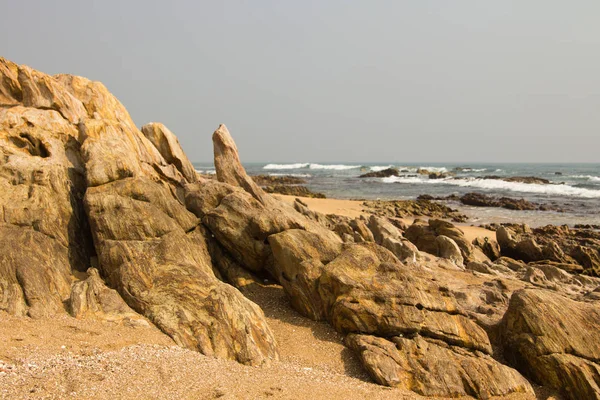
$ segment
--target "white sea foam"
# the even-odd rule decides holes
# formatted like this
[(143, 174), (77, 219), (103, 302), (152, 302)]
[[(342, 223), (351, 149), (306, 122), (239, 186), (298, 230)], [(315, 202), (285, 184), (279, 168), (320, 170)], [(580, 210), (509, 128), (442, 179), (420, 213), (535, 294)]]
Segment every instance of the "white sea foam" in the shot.
[(216, 170), (200, 170), (196, 169), (195, 171), (200, 174), (203, 174), (212, 175), (216, 174)]
[(493, 190), (504, 190), (517, 192), (530, 193), (587, 198), (600, 198), (600, 190), (595, 190), (583, 188), (579, 188), (564, 184), (530, 184), (518, 182), (508, 182), (500, 180), (490, 179), (477, 179), (473, 178), (465, 179), (451, 179), (453, 178), (431, 180), (419, 177), (388, 177), (381, 180), (386, 183), (427, 184), (444, 184), (465, 187), (469, 187)]
[(573, 178), (582, 179), (586, 179), (590, 181), (596, 182), (600, 182), (600, 178), (599, 176), (585, 175), (575, 175), (571, 177)]
[(298, 169), (307, 168), (309, 165), (309, 163), (293, 163), (291, 164), (268, 164), (263, 167), (263, 169), (270, 170), (281, 170), (294, 169)]
[(488, 170), (485, 168), (478, 169), (474, 168), (463, 168), (462, 171), (465, 172), (484, 172)]
[(327, 165), (311, 163), (309, 166), (310, 169), (319, 170), (346, 170), (359, 168), (363, 167), (360, 165), (345, 165), (341, 164), (337, 165)]

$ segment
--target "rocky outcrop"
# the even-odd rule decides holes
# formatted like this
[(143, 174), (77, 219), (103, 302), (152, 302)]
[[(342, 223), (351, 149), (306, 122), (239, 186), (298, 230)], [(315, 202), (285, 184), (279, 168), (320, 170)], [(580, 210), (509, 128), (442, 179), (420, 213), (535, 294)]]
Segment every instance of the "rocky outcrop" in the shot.
[(501, 248), (502, 254), (526, 262), (534, 262), (547, 260), (557, 263), (569, 272), (579, 272), (594, 276), (600, 276), (600, 233), (585, 229), (572, 229), (566, 226), (557, 227), (549, 226), (533, 229), (525, 225), (500, 226), (496, 232), (497, 240)]
[(326, 198), (326, 196), (322, 193), (312, 191), (305, 186), (293, 185), (270, 185), (263, 188), (266, 193), (287, 195), (294, 196), (313, 198)]
[[(589, 396), (595, 393), (598, 341), (577, 330), (596, 332), (599, 279), (568, 272), (566, 257), (594, 268), (594, 234), (569, 236), (570, 246), (563, 254), (563, 242), (545, 241), (536, 236), (570, 235), (569, 230), (498, 231), (500, 244), (545, 260), (527, 263), (505, 257), (489, 260), (482, 251), (494, 252), (492, 243), (469, 243), (459, 228), (442, 220), (417, 221), (409, 227), (394, 218), (418, 212), (435, 214), (441, 205), (433, 202), (381, 203), (371, 209), (379, 216), (352, 218), (316, 213), (299, 200), (291, 206), (266, 193), (242, 168), (235, 143), (222, 124), (213, 135), (217, 179), (208, 180), (196, 174), (171, 131), (159, 124), (148, 125), (140, 132), (123, 107), (100, 83), (66, 75), (51, 77), (0, 59), (0, 192), (0, 310), (39, 318), (67, 311), (78, 318), (95, 318), (142, 323), (150, 321), (182, 345), (209, 355), (256, 365), (278, 358), (277, 346), (261, 309), (244, 296), (260, 286), (262, 278), (278, 281), (295, 309), (311, 319), (328, 321), (339, 333), (347, 334), (346, 344), (357, 353), (373, 379), (382, 384), (408, 389), (426, 396), (533, 396), (530, 385), (517, 371), (501, 363), (500, 346), (512, 364), (535, 379), (570, 388), (579, 383), (578, 395)], [(508, 302), (513, 292), (533, 287), (544, 296), (528, 303), (518, 291)], [(563, 320), (568, 310), (575, 310), (571, 320)], [(558, 320), (560, 329), (546, 321)], [(513, 347), (524, 354), (511, 354)]]
[[(365, 243), (331, 247), (332, 243), (327, 243), (317, 236), (302, 230), (290, 230), (268, 237), (276, 259), (276, 276), (284, 287), (296, 309), (308, 318), (328, 320), (339, 332), (350, 333), (346, 341), (347, 345), (358, 353), (366, 368), (376, 381), (385, 385), (405, 388), (429, 396), (445, 396), (472, 395), (476, 397), (499, 396), (517, 392), (532, 396), (531, 387), (519, 373), (499, 363), (491, 357), (491, 345), (485, 331), (471, 320), (451, 291), (436, 282), (440, 274), (416, 265), (409, 267), (399, 263), (395, 256), (375, 243)], [(451, 363), (460, 363), (461, 369), (452, 368), (452, 378), (448, 377), (448, 369)]]
[(535, 396), (529, 382), (513, 369), (503, 365), (484, 353), (466, 351), (459, 347), (449, 345), (444, 342), (419, 336), (408, 338), (397, 336), (388, 339), (373, 336), (352, 334), (347, 337), (346, 344), (357, 352), (377, 383), (413, 391), (427, 397), (449, 397), (472, 396), (478, 398), (503, 397), (515, 393), (519, 393), (532, 400)]
[(393, 218), (405, 218), (418, 216), (422, 216), (434, 218), (438, 218), (451, 219), (456, 222), (462, 222), (466, 221), (467, 217), (455, 210), (447, 206), (433, 201), (425, 200), (406, 200), (384, 201), (379, 200), (375, 201), (365, 201), (363, 204), (365, 211), (378, 216)]
[[(67, 75), (52, 76), (0, 59), (0, 197), (0, 308), (13, 314), (40, 317), (68, 311), (79, 317), (120, 318), (114, 315), (142, 314), (182, 345), (208, 354), (237, 360), (249, 364), (258, 364), (277, 357), (275, 342), (261, 310), (232, 287), (219, 281), (215, 275), (199, 219), (184, 207), (185, 185), (198, 181), (196, 174), (173, 134), (159, 123), (145, 127), (147, 137), (138, 130), (125, 109), (101, 83)], [(97, 254), (99, 275), (92, 269), (85, 281), (77, 281), (74, 276), (88, 269)], [(100, 276), (109, 284), (106, 288)]]
[(263, 204), (266, 203), (265, 194), (251, 178), (246, 173), (241, 164), (238, 153), (237, 147), (225, 125), (220, 125), (213, 135), (214, 163), (216, 171), (217, 179), (221, 182), (229, 184), (235, 187), (240, 187), (250, 194), (257, 200)]
[(513, 365), (536, 381), (560, 390), (568, 399), (600, 399), (600, 343), (597, 338), (600, 327), (600, 307), (597, 302), (589, 304), (570, 300), (557, 294), (539, 290), (522, 290), (513, 294), (509, 307), (502, 324), (503, 345), (506, 357)]
[(252, 180), (258, 185), (262, 187), (266, 186), (283, 185), (299, 185), (307, 183), (306, 179), (301, 178), (296, 176), (284, 175), (286, 176), (262, 175), (251, 175)]
[(167, 127), (160, 123), (150, 123), (143, 126), (141, 130), (145, 136), (156, 148), (167, 162), (176, 166), (179, 172), (184, 176), (187, 181), (192, 183), (198, 180), (197, 174), (192, 164), (188, 159), (181, 147), (177, 138)]
[[(453, 250), (454, 246), (448, 239), (452, 240), (459, 249), (463, 260), (467, 262), (476, 261), (489, 261), (485, 254), (467, 240), (463, 232), (457, 227), (447, 221), (432, 219), (426, 222), (418, 219), (405, 231), (405, 237), (413, 243), (420, 250), (443, 258), (443, 254), (457, 261), (458, 259)], [(440, 236), (445, 236), (445, 239), (436, 240)]]
[(359, 178), (381, 178), (393, 176), (399, 176), (399, 171), (398, 169), (394, 167), (389, 167), (391, 168), (387, 168), (380, 171), (375, 171), (366, 173), (359, 176)]

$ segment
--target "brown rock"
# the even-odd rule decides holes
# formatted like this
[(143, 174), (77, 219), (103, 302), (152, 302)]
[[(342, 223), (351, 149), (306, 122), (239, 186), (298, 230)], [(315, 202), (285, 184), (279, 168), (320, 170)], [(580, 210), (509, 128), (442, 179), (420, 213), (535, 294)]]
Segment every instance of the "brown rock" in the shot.
[(116, 290), (108, 288), (100, 276), (97, 268), (90, 268), (87, 272), (88, 278), (73, 284), (69, 300), (69, 312), (73, 317), (80, 318), (88, 317), (114, 321), (124, 320), (123, 319), (143, 321), (147, 324), (140, 315), (134, 312), (125, 302), (121, 297)]
[(198, 176), (192, 164), (183, 151), (177, 138), (167, 127), (160, 123), (150, 123), (143, 126), (141, 130), (145, 136), (156, 148), (167, 162), (175, 165), (177, 169), (185, 178), (189, 183), (193, 183), (198, 180)]
[(225, 125), (222, 124), (213, 134), (214, 160), (214, 164), (216, 169), (217, 179), (221, 182), (227, 183), (233, 186), (239, 186), (247, 192), (251, 194), (254, 198), (265, 205), (265, 194), (260, 188), (246, 173), (239, 158), (237, 147)]
[(198, 219), (186, 210), (172, 195), (168, 186), (141, 178), (129, 178), (87, 189), (85, 202), (102, 271), (111, 286), (116, 287), (130, 306), (149, 319), (182, 346), (197, 350), (207, 355), (233, 359), (246, 364), (259, 364), (278, 357), (275, 342), (260, 308), (245, 298), (235, 289), (218, 281), (213, 274), (210, 258), (201, 229), (197, 228)]
[(461, 266), (463, 265), (464, 261), (461, 251), (456, 242), (452, 239), (448, 237), (443, 235), (436, 236), (435, 242), (437, 246), (437, 256), (448, 259), (455, 263), (456, 265)]
[(599, 379), (600, 375), (600, 341), (597, 336), (600, 329), (600, 307), (596, 304), (591, 304), (573, 301), (557, 294), (540, 290), (522, 290), (514, 293), (502, 325), (503, 344), (506, 357), (513, 365), (536, 381), (562, 391), (564, 396), (571, 399), (600, 399)]
[(478, 398), (489, 398), (495, 396), (507, 396), (514, 393), (521, 393), (526, 398), (535, 399), (535, 395), (529, 383), (516, 370), (501, 364), (488, 355), (478, 352), (472, 352), (438, 341), (418, 336), (408, 338), (396, 336), (388, 339), (364, 335), (350, 334), (346, 339), (346, 344), (356, 351), (374, 380), (381, 384), (413, 391), (426, 397), (448, 397), (471, 396)]
[(379, 171), (375, 171), (360, 175), (359, 178), (380, 178), (394, 176), (399, 176), (399, 172), (397, 168), (392, 167)]

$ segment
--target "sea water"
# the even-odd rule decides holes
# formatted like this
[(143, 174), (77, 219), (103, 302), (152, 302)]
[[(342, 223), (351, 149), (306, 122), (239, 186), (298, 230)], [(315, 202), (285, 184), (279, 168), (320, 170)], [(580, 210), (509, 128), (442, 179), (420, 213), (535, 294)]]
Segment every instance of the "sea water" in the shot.
[[(546, 211), (517, 211), (495, 208), (465, 206), (457, 202), (448, 202), (450, 206), (458, 209), (469, 216), (469, 223), (478, 224), (494, 222), (522, 222), (534, 226), (550, 224), (589, 224), (600, 225), (600, 163), (586, 164), (528, 164), (430, 163), (315, 163), (292, 162), (288, 163), (249, 163), (243, 165), (249, 174), (286, 175), (301, 177), (307, 181), (306, 186), (313, 191), (324, 193), (327, 197), (345, 199), (380, 199), (384, 200), (413, 199), (420, 195), (427, 194), (436, 197), (444, 197), (454, 194), (460, 196), (466, 193), (475, 192), (498, 197), (522, 198), (533, 202), (561, 207), (566, 212)], [(500, 177), (523, 176), (533, 176), (549, 180), (552, 184), (531, 184), (483, 178), (491, 175)], [(393, 166), (401, 171), (399, 177), (375, 178), (359, 178), (360, 174), (382, 170)], [(441, 179), (433, 179), (417, 173), (420, 168), (433, 172), (451, 172), (453, 176)], [(214, 165), (207, 163), (193, 163), (198, 171), (206, 173), (214, 173)]]

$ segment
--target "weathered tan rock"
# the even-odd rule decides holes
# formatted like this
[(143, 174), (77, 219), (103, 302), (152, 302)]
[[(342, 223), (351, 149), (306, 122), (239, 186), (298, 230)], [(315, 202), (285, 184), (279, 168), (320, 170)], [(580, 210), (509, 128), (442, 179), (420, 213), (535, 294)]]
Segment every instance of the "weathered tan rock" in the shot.
[[(336, 234), (320, 225), (308, 219), (283, 202), (278, 201), (265, 194), (264, 200), (268, 203), (268, 208), (246, 192), (236, 191), (222, 198), (218, 206), (205, 214), (202, 220), (223, 247), (242, 265), (252, 271), (270, 270), (273, 264), (272, 253), (268, 240), (269, 236), (291, 229), (300, 229), (315, 233), (322, 236), (329, 241), (341, 243), (341, 239)], [(189, 192), (188, 196), (189, 202), (195, 194)]]
[[(126, 110), (102, 84), (78, 77), (60, 75), (55, 78), (0, 58), (0, 308), (17, 315), (46, 316), (65, 311), (65, 305), (75, 314), (122, 314), (127, 309), (113, 290), (104, 286), (95, 274), (71, 287), (74, 270), (87, 271), (92, 255), (97, 252), (100, 271), (111, 287), (117, 289), (129, 306), (146, 316), (182, 345), (213, 355), (234, 359), (247, 364), (258, 364), (277, 356), (274, 340), (260, 309), (232, 287), (221, 282), (215, 276), (199, 219), (184, 207), (185, 183), (196, 181), (174, 136), (163, 129), (152, 144), (135, 126)], [(167, 162), (157, 147), (170, 157)]]
[(192, 164), (183, 151), (177, 138), (167, 127), (160, 123), (150, 123), (143, 126), (141, 130), (145, 137), (155, 146), (166, 161), (171, 164), (175, 165), (177, 169), (185, 178), (190, 183), (198, 182), (198, 176)]
[(240, 187), (250, 194), (257, 200), (263, 204), (267, 201), (265, 199), (266, 194), (246, 173), (239, 158), (237, 147), (225, 125), (222, 124), (213, 134), (214, 162), (218, 181)]
[(515, 367), (536, 381), (559, 390), (569, 399), (600, 399), (600, 342), (598, 334), (600, 330), (600, 305), (574, 301), (555, 293), (535, 289), (518, 291), (513, 294), (501, 327), (505, 356)]
[(111, 285), (117, 289), (132, 308), (145, 316), (173, 338), (177, 343), (209, 355), (233, 359), (246, 364), (258, 364), (278, 357), (274, 339), (259, 307), (245, 298), (235, 289), (218, 281), (214, 276), (204, 236), (197, 226), (199, 221), (174, 198), (167, 185), (140, 178), (128, 178), (88, 189), (85, 202), (102, 271)]
[(471, 396), (484, 399), (496, 396), (505, 396), (515, 393), (520, 393), (526, 398), (535, 399), (535, 395), (529, 383), (516, 370), (501, 364), (488, 355), (477, 351), (473, 352), (435, 340), (425, 338), (418, 336), (407, 338), (397, 336), (387, 339), (365, 335), (350, 334), (346, 339), (346, 344), (357, 352), (373, 379), (381, 384), (413, 391), (424, 396), (433, 397), (448, 397)]
[(87, 270), (91, 243), (89, 230), (80, 200), (85, 189), (85, 180), (81, 160), (78, 154), (78, 131), (57, 112), (52, 110), (40, 110), (17, 105), (10, 108), (0, 108), (0, 240), (2, 248), (0, 255), (0, 309), (19, 315), (27, 314), (33, 317), (46, 316), (65, 311), (62, 304), (69, 296), (71, 269)]
[(437, 245), (437, 256), (448, 259), (454, 262), (457, 266), (462, 266), (464, 262), (464, 259), (461, 253), (461, 250), (453, 239), (443, 235), (436, 236), (435, 242)]
[(73, 317), (80, 318), (95, 318), (113, 321), (117, 321), (126, 320), (130, 322), (134, 321), (140, 325), (149, 325), (146, 321), (129, 307), (121, 297), (116, 290), (108, 288), (100, 276), (97, 268), (90, 268), (87, 272), (88, 277), (84, 280), (74, 283), (72, 287), (68, 303), (69, 307), (69, 312)]
[(337, 257), (342, 252), (342, 243), (334, 241), (329, 241), (325, 238), (317, 234), (297, 229), (291, 229), (278, 234), (270, 236), (268, 240), (277, 261), (274, 267), (274, 275), (289, 296), (292, 306), (303, 315), (315, 320), (325, 319), (326, 314), (326, 306), (323, 302), (318, 284), (319, 279), (324, 272), (324, 266)]

